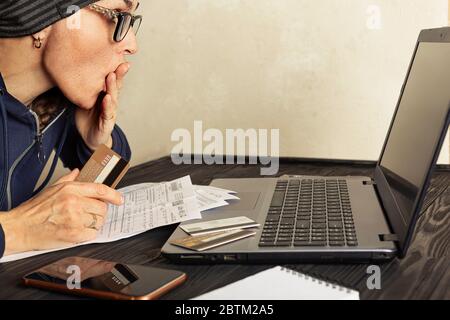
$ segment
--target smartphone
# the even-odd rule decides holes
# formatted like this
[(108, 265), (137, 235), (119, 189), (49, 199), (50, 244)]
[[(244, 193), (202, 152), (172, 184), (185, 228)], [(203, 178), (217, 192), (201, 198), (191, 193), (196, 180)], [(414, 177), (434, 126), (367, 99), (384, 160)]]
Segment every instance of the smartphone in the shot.
[(185, 273), (179, 271), (156, 268), (145, 266), (124, 264), (108, 261), (99, 260), (81, 257), (68, 257), (41, 268), (24, 276), (22, 280), (25, 285), (49, 290), (78, 295), (106, 299), (133, 300), (151, 300), (156, 299), (183, 283), (187, 277)]

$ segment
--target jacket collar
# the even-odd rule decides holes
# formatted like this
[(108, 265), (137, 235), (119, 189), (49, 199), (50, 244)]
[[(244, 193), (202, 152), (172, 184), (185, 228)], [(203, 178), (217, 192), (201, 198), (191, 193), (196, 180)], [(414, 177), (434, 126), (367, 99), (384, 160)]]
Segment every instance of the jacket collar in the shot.
[(27, 107), (21, 102), (9, 93), (6, 86), (2, 75), (0, 72), (0, 89), (2, 89), (3, 93), (2, 99), (3, 98), (4, 98), (3, 102), (4, 102), (6, 110), (8, 111), (8, 113), (12, 114), (18, 117), (25, 117), (23, 116), (29, 117), (30, 113)]

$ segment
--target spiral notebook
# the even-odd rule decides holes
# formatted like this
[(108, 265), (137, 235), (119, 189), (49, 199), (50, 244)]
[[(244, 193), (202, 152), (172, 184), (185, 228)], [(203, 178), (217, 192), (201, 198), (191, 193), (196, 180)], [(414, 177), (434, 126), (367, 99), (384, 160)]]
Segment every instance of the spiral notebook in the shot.
[(317, 279), (303, 274), (293, 270), (278, 266), (248, 277), (244, 279), (194, 298), (194, 300), (359, 300), (359, 292)]

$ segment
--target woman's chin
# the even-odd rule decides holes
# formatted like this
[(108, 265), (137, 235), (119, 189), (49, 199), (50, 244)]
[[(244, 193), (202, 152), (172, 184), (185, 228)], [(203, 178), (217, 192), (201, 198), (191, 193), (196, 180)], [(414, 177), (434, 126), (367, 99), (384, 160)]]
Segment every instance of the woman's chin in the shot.
[(100, 98), (100, 95), (102, 94), (97, 94), (95, 95), (94, 95), (89, 99), (84, 98), (77, 103), (76, 102), (77, 107), (78, 107), (85, 110), (89, 110), (95, 107), (95, 106)]

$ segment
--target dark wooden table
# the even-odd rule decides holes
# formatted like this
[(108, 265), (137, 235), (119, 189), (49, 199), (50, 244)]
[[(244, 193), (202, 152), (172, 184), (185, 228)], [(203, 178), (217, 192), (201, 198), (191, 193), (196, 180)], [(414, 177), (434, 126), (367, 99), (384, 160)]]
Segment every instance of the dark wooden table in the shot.
[[(367, 265), (352, 265), (306, 264), (289, 266), (305, 273), (334, 281), (359, 290), (362, 299), (450, 299), (450, 187), (450, 171), (446, 168), (440, 168), (434, 174), (412, 244), (406, 257), (401, 260), (395, 259), (382, 265), (381, 290), (368, 290), (366, 284), (367, 276)], [(160, 255), (160, 250), (176, 226), (168, 226), (149, 231), (133, 238), (107, 244), (95, 244), (47, 254), (0, 265), (0, 299), (73, 299), (77, 297), (23, 287), (20, 283), (20, 278), (25, 274), (44, 265), (68, 256), (82, 256), (134, 264), (142, 264), (182, 270), (187, 273), (188, 279), (186, 283), (164, 297), (166, 299), (188, 299), (271, 267), (267, 265), (176, 265), (168, 261)], [(260, 177), (260, 167), (256, 165), (173, 165), (169, 156), (131, 169), (122, 182), (121, 186), (144, 182), (155, 182), (171, 180), (189, 174), (194, 184), (209, 184), (213, 178), (250, 177)], [(359, 175), (372, 176), (374, 163), (366, 162), (353, 163), (334, 161), (315, 161), (304, 159), (281, 159), (279, 175), (288, 174), (323, 175)]]

